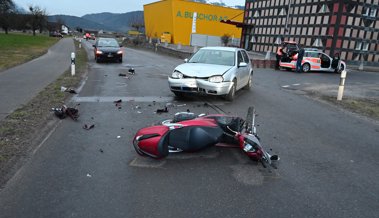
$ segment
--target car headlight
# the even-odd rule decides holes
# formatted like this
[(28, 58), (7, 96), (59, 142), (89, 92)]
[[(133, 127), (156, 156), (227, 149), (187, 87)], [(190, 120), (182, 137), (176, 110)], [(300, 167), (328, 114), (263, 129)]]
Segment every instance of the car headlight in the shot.
[(182, 79), (183, 78), (183, 74), (180, 72), (176, 70), (172, 73), (172, 78), (178, 79)]
[(103, 52), (99, 50), (98, 51), (97, 49), (96, 54), (102, 54)]
[(219, 83), (223, 82), (223, 77), (219, 75), (217, 76), (215, 76), (209, 77), (208, 81), (214, 83)]
[(123, 52), (124, 51), (120, 50), (116, 53), (118, 54), (122, 54)]

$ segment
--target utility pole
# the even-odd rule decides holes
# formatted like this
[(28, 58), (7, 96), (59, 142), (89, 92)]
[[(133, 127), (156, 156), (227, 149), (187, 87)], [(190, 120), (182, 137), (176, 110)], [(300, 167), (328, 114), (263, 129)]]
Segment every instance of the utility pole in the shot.
[(286, 19), (285, 28), (285, 35), (289, 33), (288, 27), (289, 13), (290, 15), (291, 5), (291, 1), (293, 0), (289, 0), (288, 7), (287, 15)]

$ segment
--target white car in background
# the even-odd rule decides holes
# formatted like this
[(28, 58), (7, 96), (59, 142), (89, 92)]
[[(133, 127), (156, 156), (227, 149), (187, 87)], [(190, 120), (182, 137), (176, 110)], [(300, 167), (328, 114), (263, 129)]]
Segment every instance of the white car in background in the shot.
[(243, 88), (250, 89), (252, 85), (252, 81), (253, 71), (251, 61), (246, 51), (240, 48), (226, 47), (205, 47), (200, 49), (188, 60), (186, 59), (184, 64), (177, 66), (174, 70), (171, 76), (168, 77), (168, 81), (170, 89), (175, 95), (179, 97), (187, 93), (194, 93), (223, 96), (230, 101), (234, 99), (236, 91)]

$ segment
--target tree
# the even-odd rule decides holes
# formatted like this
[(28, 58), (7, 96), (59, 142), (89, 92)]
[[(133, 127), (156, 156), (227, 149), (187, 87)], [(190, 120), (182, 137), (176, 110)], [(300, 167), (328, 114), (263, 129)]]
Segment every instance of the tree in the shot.
[(11, 18), (13, 13), (15, 13), (15, 5), (13, 1), (11, 0), (0, 0), (0, 27), (4, 30), (7, 35), (8, 33), (8, 31), (11, 24)]
[(39, 29), (41, 33), (47, 24), (47, 15), (45, 10), (40, 8), (39, 6), (29, 6), (29, 10), (31, 14), (31, 18), (29, 24), (33, 32), (34, 37), (35, 35), (35, 31)]
[(142, 29), (144, 26), (144, 24), (135, 23), (131, 25), (132, 27), (136, 29), (136, 31), (140, 32), (139, 31), (141, 27)]
[(224, 34), (224, 35), (220, 37), (221, 41), (224, 46), (227, 46), (230, 40), (231, 36), (228, 34)]

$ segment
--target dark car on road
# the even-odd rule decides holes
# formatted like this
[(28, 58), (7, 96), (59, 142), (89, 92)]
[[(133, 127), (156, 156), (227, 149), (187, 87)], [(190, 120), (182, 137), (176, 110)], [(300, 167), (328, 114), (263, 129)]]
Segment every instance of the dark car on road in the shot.
[(58, 37), (63, 38), (63, 35), (60, 33), (56, 31), (52, 31), (54, 32), (50, 32), (49, 35), (51, 37)]
[(121, 63), (122, 61), (123, 53), (122, 46), (118, 43), (116, 39), (112, 38), (98, 38), (95, 44), (93, 45), (94, 49), (94, 53), (95, 59), (97, 63), (101, 61), (116, 61)]

